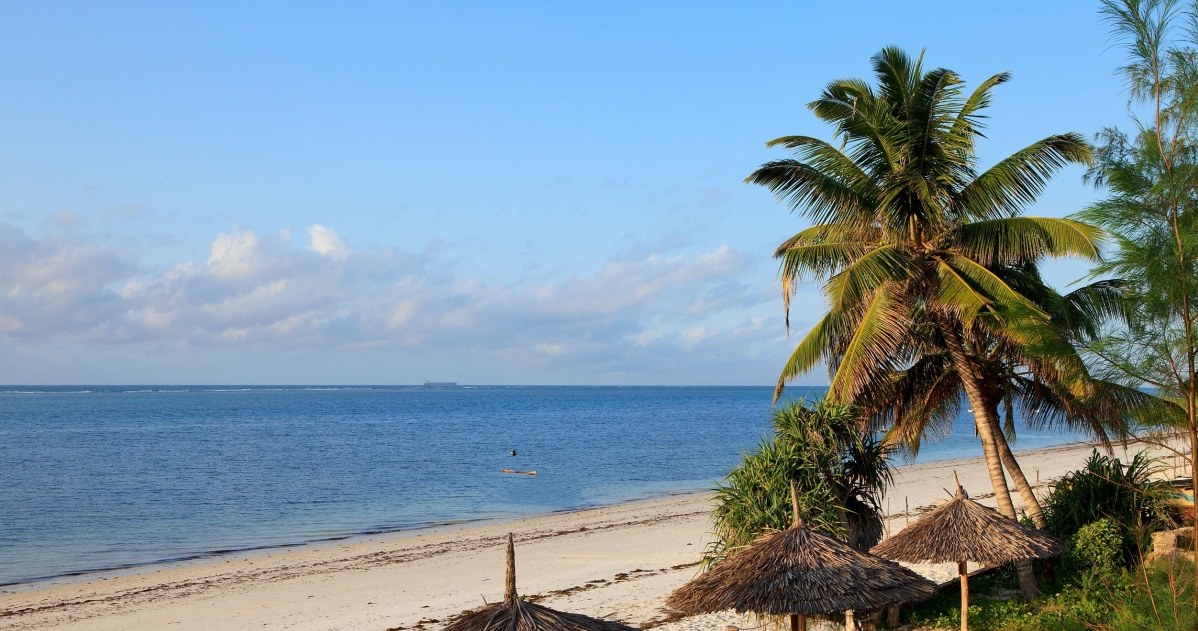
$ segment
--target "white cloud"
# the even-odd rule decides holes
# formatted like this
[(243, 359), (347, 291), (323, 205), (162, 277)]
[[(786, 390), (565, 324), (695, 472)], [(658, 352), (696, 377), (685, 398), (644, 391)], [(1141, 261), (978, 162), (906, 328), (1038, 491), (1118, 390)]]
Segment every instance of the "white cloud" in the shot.
[(72, 236), (54, 235), (35, 240), (12, 226), (0, 224), (0, 313), (4, 313), (3, 330), (6, 335), (26, 339), (36, 339), (51, 336), (85, 334), (119, 318), (126, 307), (122, 298), (112, 287), (136, 272), (135, 264), (122, 254)]
[(251, 232), (238, 232), (231, 234), (221, 234), (213, 242), (207, 266), (213, 276), (229, 278), (243, 278), (251, 275), (259, 268), (258, 251), (259, 241), (256, 235)]
[(349, 255), (349, 247), (342, 237), (334, 230), (319, 224), (313, 224), (308, 229), (312, 251), (337, 259), (342, 259)]
[(0, 225), (0, 336), (29, 345), (54, 342), (99, 345), (153, 344), (179, 354), (191, 348), (247, 348), (266, 356), (299, 348), (343, 352), (384, 351), (495, 365), (497, 375), (514, 374), (513, 369), (549, 374), (592, 374), (595, 381), (680, 367), (703, 357), (714, 363), (728, 364), (776, 354), (781, 321), (773, 280), (746, 281), (761, 264), (726, 246), (691, 255), (655, 253), (609, 260), (587, 273), (520, 285), (486, 284), (455, 276), (434, 248), (418, 254), (391, 249), (351, 251), (336, 230), (317, 224), (309, 226), (307, 247), (293, 245), (286, 230), (266, 239), (244, 229), (216, 236), (205, 262), (183, 262), (153, 274), (97, 239), (28, 236), (16, 228)]

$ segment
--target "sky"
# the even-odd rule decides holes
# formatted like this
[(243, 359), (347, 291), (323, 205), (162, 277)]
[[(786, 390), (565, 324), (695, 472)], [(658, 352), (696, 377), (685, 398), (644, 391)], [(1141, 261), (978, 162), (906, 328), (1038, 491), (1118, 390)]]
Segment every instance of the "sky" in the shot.
[[(926, 66), (953, 68), (971, 88), (998, 71), (1011, 71), (1014, 80), (998, 88), (979, 156), (983, 167), (1049, 134), (1129, 126), (1126, 89), (1115, 71), (1123, 59), (1093, 1), (1020, 2), (845, 1), (836, 3), (618, 2), (11, 2), (3, 5), (0, 39), (0, 384), (411, 384), (430, 380), (482, 384), (772, 385), (795, 343), (825, 310), (818, 286), (800, 289), (786, 330), (773, 249), (806, 225), (762, 189), (742, 182), (758, 165), (787, 155), (764, 144), (784, 134), (832, 135), (805, 107), (832, 79), (870, 76), (869, 57), (888, 44), (926, 55)], [(1063, 170), (1028, 215), (1065, 216), (1100, 198), (1076, 167)], [(1049, 267), (1050, 280), (1062, 288), (1086, 274), (1085, 264), (1066, 261)], [(826, 384), (828, 375), (817, 370), (794, 383)]]

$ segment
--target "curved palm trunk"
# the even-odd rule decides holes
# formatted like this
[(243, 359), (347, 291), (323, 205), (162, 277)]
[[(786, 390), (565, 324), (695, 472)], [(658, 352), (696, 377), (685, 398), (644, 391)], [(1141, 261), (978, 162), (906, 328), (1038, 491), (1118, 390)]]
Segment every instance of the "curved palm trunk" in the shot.
[[(938, 327), (951, 356), (975, 418), (975, 427), (982, 445), (985, 460), (1000, 514), (1016, 520), (1016, 514), (1004, 473), (994, 430), (999, 426), (997, 414), (992, 413), (981, 390), (980, 381), (976, 367), (966, 354), (961, 339), (956, 330), (941, 322)], [(1022, 561), (1015, 563), (1022, 595), (1028, 599), (1037, 597), (1040, 593), (1030, 561)]]
[(995, 494), (999, 512), (1005, 516), (1014, 518), (1015, 514), (997, 448), (989, 421), (988, 407), (980, 386), (980, 379), (975, 365), (966, 355), (963, 344), (957, 332), (947, 325), (941, 323), (939, 327), (975, 417), (975, 427), (982, 445), (985, 460)]
[(1025, 509), (1037, 529), (1044, 530), (1047, 526), (1046, 520), (1043, 514), (1042, 507), (1031, 485), (1022, 471), (1021, 467), (1015, 458), (1006, 439), (998, 423), (997, 410), (991, 410), (990, 419), (991, 431), (1000, 459), (1005, 470), (1010, 476), (1023, 502)]

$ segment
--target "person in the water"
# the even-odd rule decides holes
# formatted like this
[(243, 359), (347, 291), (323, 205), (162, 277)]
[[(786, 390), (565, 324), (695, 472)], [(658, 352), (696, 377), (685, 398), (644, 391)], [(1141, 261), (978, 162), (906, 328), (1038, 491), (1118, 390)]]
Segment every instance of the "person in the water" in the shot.
[(511, 449), (510, 455), (511, 457), (515, 457), (517, 455), (517, 451), (513, 449), (512, 451)]

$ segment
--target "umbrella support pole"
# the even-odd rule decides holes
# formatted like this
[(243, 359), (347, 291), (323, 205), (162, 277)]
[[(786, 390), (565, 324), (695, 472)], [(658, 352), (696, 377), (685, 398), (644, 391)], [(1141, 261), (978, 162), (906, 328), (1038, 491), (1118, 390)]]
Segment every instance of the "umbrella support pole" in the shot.
[(791, 631), (806, 631), (807, 627), (806, 622), (806, 614), (790, 614), (790, 623)]
[(961, 631), (968, 631), (968, 609), (969, 595), (968, 580), (967, 561), (959, 561), (958, 566), (960, 577), (961, 601)]

